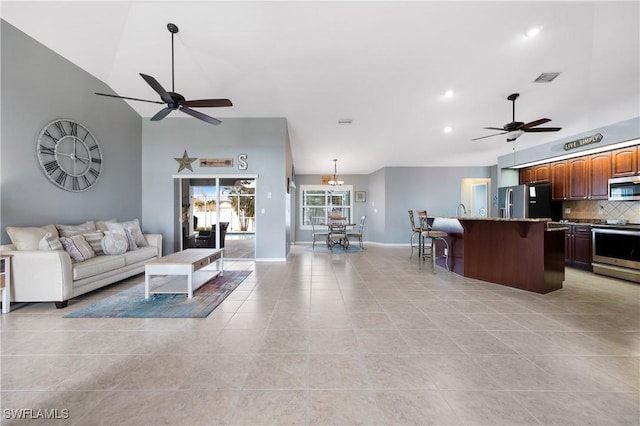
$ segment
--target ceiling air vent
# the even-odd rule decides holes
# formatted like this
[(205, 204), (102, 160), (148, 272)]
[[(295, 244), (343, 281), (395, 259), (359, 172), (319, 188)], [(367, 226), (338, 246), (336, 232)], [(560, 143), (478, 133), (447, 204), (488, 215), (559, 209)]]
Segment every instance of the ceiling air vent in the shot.
[(560, 72), (546, 72), (548, 73), (543, 73), (534, 80), (534, 82), (539, 83), (548, 83), (552, 81), (558, 76), (560, 75)]

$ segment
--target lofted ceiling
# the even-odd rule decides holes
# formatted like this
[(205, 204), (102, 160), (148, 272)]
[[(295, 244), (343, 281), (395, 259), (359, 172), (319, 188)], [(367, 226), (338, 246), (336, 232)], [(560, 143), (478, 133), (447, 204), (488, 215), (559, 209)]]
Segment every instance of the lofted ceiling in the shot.
[[(495, 133), (484, 126), (500, 127), (511, 121), (511, 103), (505, 98), (515, 91), (521, 95), (516, 104), (516, 120), (527, 122), (546, 117), (554, 120), (546, 125), (563, 127), (558, 133), (526, 133), (516, 140), (518, 151), (640, 115), (640, 2), (482, 2), (389, 1), (321, 2), (296, 1), (274, 2), (155, 1), (110, 2), (2, 1), (0, 17), (109, 85), (117, 95), (157, 100), (157, 96), (138, 73), (153, 75), (166, 89), (171, 87), (171, 36), (166, 27), (170, 21), (181, 29), (175, 38), (175, 90), (189, 99), (230, 98), (235, 106), (200, 110), (222, 120), (229, 117), (286, 117), (297, 174), (329, 174), (337, 157), (339, 174), (367, 174), (386, 166), (484, 166), (496, 164), (498, 156), (511, 152), (514, 143), (506, 143), (506, 135), (474, 141), (470, 139)], [(152, 117), (163, 106), (127, 100), (142, 117)], [(551, 84), (533, 82), (542, 72), (561, 72)], [(543, 27), (538, 37), (527, 38), (524, 33), (533, 26)], [(175, 111), (170, 116), (190, 120), (194, 119)], [(338, 125), (339, 119), (353, 119), (352, 125)], [(446, 90), (454, 90), (453, 97), (444, 97)], [(104, 102), (122, 102), (105, 97)]]

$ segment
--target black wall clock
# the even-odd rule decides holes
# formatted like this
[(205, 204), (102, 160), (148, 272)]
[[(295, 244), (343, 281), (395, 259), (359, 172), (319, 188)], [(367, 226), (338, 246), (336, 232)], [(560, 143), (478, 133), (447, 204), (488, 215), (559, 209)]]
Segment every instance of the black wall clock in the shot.
[(85, 191), (95, 185), (102, 171), (103, 164), (101, 149), (96, 139), (87, 127), (76, 121), (69, 119), (58, 119), (46, 125), (40, 133), (37, 144), (37, 154), (41, 168), (50, 181), (64, 190), (75, 192)]

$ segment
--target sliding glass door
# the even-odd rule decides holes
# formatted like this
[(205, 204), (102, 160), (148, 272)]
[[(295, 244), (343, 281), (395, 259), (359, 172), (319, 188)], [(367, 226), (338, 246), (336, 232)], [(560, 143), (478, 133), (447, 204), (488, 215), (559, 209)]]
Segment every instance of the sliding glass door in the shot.
[(180, 249), (193, 248), (225, 248), (225, 258), (255, 258), (255, 237), (256, 233), (255, 198), (256, 176), (206, 176), (192, 176), (180, 179), (179, 187), (180, 191), (179, 197), (181, 212), (179, 219), (179, 228), (182, 232), (181, 245)]

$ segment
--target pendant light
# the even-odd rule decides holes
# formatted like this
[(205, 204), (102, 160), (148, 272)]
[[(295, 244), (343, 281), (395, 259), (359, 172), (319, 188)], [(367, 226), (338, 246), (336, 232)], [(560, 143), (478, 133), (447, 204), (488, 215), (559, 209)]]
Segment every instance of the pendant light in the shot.
[(338, 180), (337, 171), (337, 159), (333, 159), (334, 165), (334, 173), (331, 180), (328, 181), (328, 184), (332, 186), (344, 185), (344, 181), (340, 180)]

